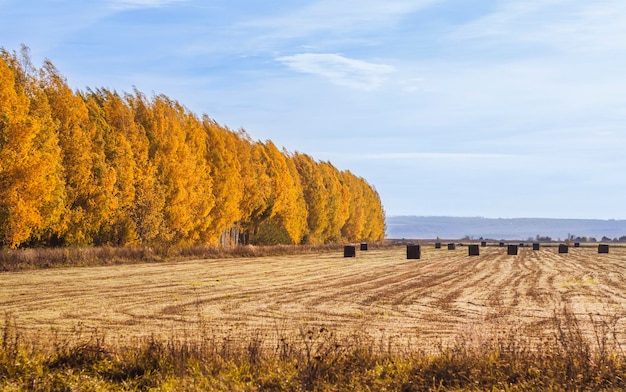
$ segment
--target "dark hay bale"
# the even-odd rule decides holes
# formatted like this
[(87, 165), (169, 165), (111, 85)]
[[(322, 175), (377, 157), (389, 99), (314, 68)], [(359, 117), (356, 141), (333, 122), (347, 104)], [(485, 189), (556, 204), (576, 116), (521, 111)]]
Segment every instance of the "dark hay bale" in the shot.
[(436, 242), (435, 245), (435, 249), (441, 249), (441, 242)]
[(479, 256), (479, 246), (474, 244), (468, 246), (469, 256)]
[(507, 255), (517, 255), (518, 253), (518, 246), (516, 245), (508, 245), (507, 250)]
[(450, 243), (447, 246), (449, 251), (450, 250), (455, 250), (456, 248), (456, 247), (454, 243)]
[(482, 241), (480, 245), (481, 247), (485, 247), (487, 246), (487, 242), (486, 241)]
[(563, 254), (568, 253), (569, 248), (568, 245), (562, 244), (560, 244), (558, 249), (558, 253)]
[(500, 242), (499, 245), (499, 247), (504, 247), (505, 245), (505, 243), (504, 242)]
[(540, 244), (538, 243), (533, 243), (533, 250), (539, 250), (540, 248)]
[(407, 259), (420, 259), (421, 255), (421, 246), (419, 245), (407, 245)]
[(360, 250), (363, 251), (367, 251), (368, 249), (368, 244), (366, 243), (361, 243), (360, 246)]
[(344, 257), (356, 257), (356, 247), (354, 246), (344, 246)]
[(601, 254), (608, 254), (609, 252), (609, 245), (607, 244), (602, 244), (598, 245), (598, 253)]
[(581, 247), (580, 246), (580, 242), (576, 242), (575, 244), (574, 242), (574, 247), (577, 248)]

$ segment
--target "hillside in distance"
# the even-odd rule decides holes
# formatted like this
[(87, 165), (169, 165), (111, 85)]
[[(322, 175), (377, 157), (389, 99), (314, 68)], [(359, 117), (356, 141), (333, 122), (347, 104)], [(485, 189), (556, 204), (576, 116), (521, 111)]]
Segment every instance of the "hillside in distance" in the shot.
[(468, 238), (472, 239), (521, 240), (535, 239), (539, 237), (549, 237), (553, 240), (561, 240), (580, 237), (594, 238), (600, 241), (604, 236), (613, 239), (622, 237), (626, 235), (626, 220), (567, 219), (529, 218), (496, 219), (477, 217), (396, 216), (391, 216), (386, 219), (387, 230), (386, 238), (393, 239), (457, 239)]

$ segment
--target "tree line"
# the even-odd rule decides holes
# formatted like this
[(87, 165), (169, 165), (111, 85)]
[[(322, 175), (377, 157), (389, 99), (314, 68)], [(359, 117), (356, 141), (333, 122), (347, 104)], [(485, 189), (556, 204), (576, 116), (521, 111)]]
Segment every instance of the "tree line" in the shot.
[(385, 237), (384, 210), (377, 192), (366, 180), (347, 171), (340, 171), (328, 162), (318, 161), (306, 154), (281, 150), (270, 141), (254, 141), (244, 130), (232, 131), (205, 115), (199, 118), (176, 101), (162, 95), (149, 97), (138, 91), (123, 94), (103, 88), (75, 92), (49, 60), (39, 68), (32, 66), (27, 47), (19, 53), (0, 50), (0, 247), (156, 244), (182, 245), (232, 243), (271, 244), (316, 244), (346, 241), (375, 241)]

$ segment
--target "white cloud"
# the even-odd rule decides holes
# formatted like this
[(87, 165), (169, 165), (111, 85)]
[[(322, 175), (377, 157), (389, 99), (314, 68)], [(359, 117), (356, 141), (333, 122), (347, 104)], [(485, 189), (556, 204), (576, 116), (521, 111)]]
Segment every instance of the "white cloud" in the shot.
[(391, 1), (371, 0), (346, 0), (339, 2), (332, 0), (325, 0), (316, 2), (310, 6), (302, 8), (295, 12), (282, 18), (276, 18), (265, 22), (279, 23), (280, 27), (289, 29), (293, 32), (309, 33), (313, 31), (338, 29), (369, 28), (365, 23), (378, 23), (395, 19), (416, 11), (434, 2), (433, 0), (412, 1), (400, 0)]
[(515, 0), (500, 2), (497, 11), (458, 28), (447, 37), (453, 39), (469, 40), (482, 45), (503, 45), (518, 44), (535, 45), (536, 49), (546, 48), (575, 53), (593, 53), (616, 50), (623, 53), (626, 42), (626, 25), (623, 20), (626, 16), (626, 3), (621, 0), (607, 0), (599, 2), (590, 2), (578, 0), (530, 0), (522, 2)]
[(247, 21), (239, 26), (242, 31), (249, 28), (260, 29), (261, 33), (256, 41), (257, 46), (273, 46), (277, 43), (302, 39), (315, 39), (307, 44), (314, 42), (315, 47), (327, 47), (327, 45), (335, 45), (339, 42), (344, 43), (351, 43), (368, 44), (370, 38), (359, 36), (364, 32), (372, 32), (376, 34), (398, 23), (405, 17), (441, 0), (320, 0), (281, 15)]
[(410, 152), (408, 153), (388, 153), (368, 154), (364, 154), (362, 158), (369, 159), (396, 160), (401, 159), (432, 159), (455, 160), (484, 160), (518, 158), (522, 157), (521, 155), (490, 153), (451, 153), (429, 152)]
[(361, 90), (373, 90), (382, 85), (388, 76), (394, 71), (394, 67), (388, 65), (372, 63), (364, 61), (347, 58), (337, 54), (324, 54), (305, 53), (289, 56), (279, 57), (276, 60), (286, 65), (294, 71), (320, 76), (329, 80), (333, 83), (339, 85)]
[[(568, 215), (576, 203), (565, 196), (590, 187), (576, 185), (589, 178), (606, 183), (582, 205), (593, 206), (604, 200), (608, 211), (618, 211), (626, 183), (618, 174), (626, 169), (624, 156), (626, 109), (626, 22), (625, 0), (502, 0), (495, 2), (459, 2), (436, 0), (316, 0), (263, 3), (247, 1), (158, 0), (46, 1), (23, 2), (0, 0), (0, 33), (9, 49), (19, 49), (20, 41), (32, 47), (35, 63), (49, 57), (76, 88), (106, 86), (123, 91), (137, 85), (140, 91), (163, 93), (234, 128), (245, 127), (256, 139), (270, 139), (292, 151), (304, 151), (371, 180), (392, 203), (386, 208), (414, 210), (417, 205), (432, 205), (430, 212), (448, 211), (444, 202), (459, 206), (458, 195), (447, 198), (436, 191), (450, 189), (445, 173), (471, 172), (484, 179), (484, 201), (505, 187), (493, 178), (511, 178), (513, 202), (517, 189), (550, 187), (552, 193), (527, 197), (538, 208), (527, 213)], [(461, 213), (478, 214), (472, 205), (481, 201), (466, 197)], [(143, 9), (154, 11), (119, 18), (114, 14)], [(416, 204), (414, 186), (423, 188), (428, 185), (429, 192), (420, 192), (420, 202)], [(495, 207), (484, 215), (506, 215), (508, 210)], [(528, 183), (528, 173), (542, 174)], [(565, 209), (551, 211), (545, 205)], [(604, 196), (615, 194), (613, 202)]]
[(109, 2), (114, 9), (121, 9), (119, 10), (142, 8), (156, 8), (176, 3), (181, 3), (187, 0), (110, 0)]

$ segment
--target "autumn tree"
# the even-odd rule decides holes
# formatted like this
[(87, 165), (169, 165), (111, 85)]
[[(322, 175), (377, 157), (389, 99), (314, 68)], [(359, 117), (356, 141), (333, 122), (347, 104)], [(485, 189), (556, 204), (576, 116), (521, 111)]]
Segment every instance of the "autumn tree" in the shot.
[[(113, 137), (107, 139), (111, 153), (108, 162), (115, 168), (117, 180), (116, 185), (119, 202), (119, 208), (112, 227), (112, 232), (119, 242), (126, 243), (140, 242), (149, 243), (158, 235), (159, 215), (155, 216), (151, 215), (155, 211), (146, 206), (156, 207), (154, 192), (155, 173), (154, 165), (148, 160), (149, 142), (141, 125), (135, 121), (134, 107), (130, 103), (130, 95), (124, 98), (116, 92), (104, 89), (98, 91), (102, 108), (107, 122), (111, 128)], [(128, 162), (124, 167), (123, 162)]]
[(349, 206), (349, 216), (341, 230), (344, 238), (353, 241), (377, 241), (384, 239), (385, 225), (384, 221), (385, 215), (378, 193), (365, 179), (356, 176), (349, 171), (342, 173), (343, 182), (347, 185), (351, 196)]
[(200, 232), (207, 230), (211, 223), (210, 212), (215, 202), (211, 193), (211, 182), (209, 167), (206, 163), (206, 134), (199, 120), (188, 112), (178, 103), (171, 100), (164, 96), (157, 96), (149, 103), (142, 103), (148, 109), (143, 118), (143, 127), (150, 143), (149, 154), (156, 168), (159, 189), (164, 199), (163, 223), (159, 237), (162, 242), (181, 244), (190, 244), (200, 240)]
[(237, 146), (237, 152), (241, 163), (243, 194), (240, 203), (241, 218), (239, 223), (242, 229), (245, 243), (249, 242), (251, 237), (257, 234), (260, 224), (271, 215), (272, 180), (267, 171), (266, 164), (268, 160), (264, 146), (259, 142), (253, 142), (244, 131), (239, 132), (240, 140)]
[(375, 188), (368, 184), (362, 179), (364, 186), (364, 202), (365, 224), (361, 236), (363, 240), (372, 241), (379, 241), (384, 239), (386, 230), (385, 217), (385, 212), (379, 195)]
[(66, 207), (62, 222), (63, 226), (60, 240), (67, 244), (79, 244), (84, 245), (93, 243), (95, 234), (100, 229), (100, 222), (94, 222), (100, 214), (101, 205), (94, 202), (94, 195), (98, 194), (100, 184), (95, 179), (92, 144), (90, 131), (91, 125), (88, 110), (82, 97), (71, 90), (64, 79), (50, 62), (47, 60), (41, 72), (41, 84), (45, 92), (51, 109), (52, 115), (56, 121), (56, 133), (58, 137), (62, 160), (62, 174), (65, 182), (66, 198)]
[(322, 175), (327, 197), (325, 204), (325, 208), (328, 218), (328, 223), (325, 227), (322, 236), (325, 243), (341, 242), (342, 238), (341, 230), (349, 216), (349, 204), (350, 196), (346, 185), (340, 181), (341, 174), (339, 170), (334, 167), (330, 162), (321, 162), (319, 166)]
[(130, 143), (111, 123), (107, 112), (108, 108), (109, 91), (104, 90), (89, 90), (85, 97), (90, 119), (92, 146), (92, 156), (94, 180), (97, 185), (97, 191), (92, 196), (92, 202), (99, 206), (94, 211), (93, 221), (96, 231), (94, 238), (95, 244), (109, 244), (118, 245), (131, 244), (137, 242), (137, 236), (135, 228), (129, 218), (129, 211), (135, 197), (134, 180), (135, 164)]
[(344, 238), (350, 241), (361, 241), (366, 239), (362, 237), (365, 225), (364, 200), (364, 188), (361, 181), (349, 171), (341, 172), (341, 182), (346, 187), (350, 197), (348, 203), (348, 217), (341, 229), (342, 238)]
[[(265, 166), (267, 174), (271, 181), (271, 190), (268, 207), (269, 211), (265, 225), (265, 229), (271, 229), (277, 236), (282, 230), (286, 235), (271, 241), (278, 243), (300, 243), (306, 227), (306, 218), (307, 212), (297, 171), (293, 162), (282, 153), (278, 149), (270, 140), (263, 144), (265, 151)], [(265, 243), (269, 240), (266, 235)]]
[(151, 110), (144, 95), (136, 90), (134, 95), (128, 94), (125, 98), (127, 104), (133, 115), (133, 125), (132, 132), (129, 136), (132, 146), (137, 169), (135, 179), (135, 200), (131, 215), (137, 229), (137, 234), (142, 242), (148, 244), (160, 241), (160, 234), (164, 227), (165, 196), (158, 178), (158, 170), (154, 160), (154, 151), (144, 126), (151, 122)]
[(2, 49), (0, 57), (0, 241), (4, 246), (16, 247), (30, 239), (35, 240), (44, 236), (49, 237), (59, 230), (59, 225), (64, 206), (65, 192), (62, 175), (61, 155), (55, 130), (55, 126), (44, 91), (39, 88), (29, 59), (27, 47), (23, 49), (21, 58)]
[(239, 233), (243, 233), (244, 243), (273, 244), (323, 243), (351, 240), (376, 240), (384, 237), (384, 212), (377, 192), (362, 178), (338, 170), (328, 162), (317, 162), (307, 155), (280, 150), (272, 141), (253, 141), (245, 131), (233, 132), (206, 116), (200, 119), (177, 102), (162, 95), (149, 98), (139, 92), (121, 95), (114, 91), (99, 89), (74, 92), (51, 62), (46, 61), (40, 71), (32, 67), (25, 48), (21, 56), (3, 50), (0, 57), (0, 246), (56, 244), (61, 245), (192, 244), (237, 243)]
[(324, 238), (323, 234), (329, 223), (329, 216), (326, 208), (328, 207), (327, 203), (328, 195), (324, 182), (324, 178), (319, 163), (307, 154), (295, 153), (292, 158), (299, 176), (307, 211), (307, 224), (306, 243), (317, 244), (324, 243)]
[(241, 170), (242, 166), (238, 154), (238, 144), (242, 142), (236, 134), (222, 127), (209, 117), (205, 115), (202, 121), (207, 138), (206, 158), (210, 171), (213, 184), (211, 190), (215, 203), (211, 211), (212, 225), (202, 234), (206, 242), (215, 243), (224, 235), (226, 236), (222, 243), (229, 243), (233, 240), (226, 233), (236, 226), (242, 215), (240, 208), (244, 190)]

